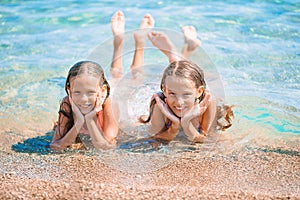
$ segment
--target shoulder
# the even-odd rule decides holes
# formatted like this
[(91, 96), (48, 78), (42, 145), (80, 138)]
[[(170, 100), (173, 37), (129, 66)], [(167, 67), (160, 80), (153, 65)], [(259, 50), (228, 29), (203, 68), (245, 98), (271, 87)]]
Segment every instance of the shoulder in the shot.
[(213, 95), (210, 91), (206, 90), (205, 93), (204, 97), (201, 101), (199, 105), (203, 107), (203, 106), (208, 107), (216, 104), (217, 99), (216, 99), (215, 95)]
[(61, 103), (69, 103), (70, 105), (69, 96), (65, 96), (61, 101)]
[(156, 92), (158, 93), (154, 93), (152, 96), (151, 101), (153, 101), (157, 95), (161, 100), (165, 101), (163, 100), (165, 100), (165, 96), (164, 96), (163, 92)]
[(112, 113), (112, 108), (113, 110), (112, 105), (112, 101), (110, 97), (107, 97), (105, 101), (102, 106), (103, 110), (102, 108), (102, 113), (104, 114), (108, 114)]
[(112, 103), (111, 98), (110, 96), (106, 98), (103, 104), (103, 106), (104, 108), (110, 106), (111, 106)]
[(164, 96), (163, 92), (159, 92), (155, 93), (163, 100), (165, 99), (165, 94)]

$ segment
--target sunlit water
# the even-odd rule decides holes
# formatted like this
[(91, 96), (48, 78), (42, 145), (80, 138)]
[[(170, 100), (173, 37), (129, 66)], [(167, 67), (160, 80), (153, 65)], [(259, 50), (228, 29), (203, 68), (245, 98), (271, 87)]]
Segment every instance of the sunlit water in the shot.
[[(56, 120), (60, 100), (65, 96), (64, 87), (65, 78), (70, 66), (79, 60), (95, 59), (105, 68), (108, 78), (112, 52), (110, 20), (113, 13), (119, 9), (125, 13), (127, 34), (124, 50), (124, 70), (125, 78), (128, 74), (133, 51), (132, 30), (138, 28), (143, 15), (149, 12), (155, 19), (157, 28), (172, 32), (173, 39), (179, 49), (183, 42), (180, 27), (187, 25), (194, 25), (202, 42), (202, 49), (200, 48), (193, 59), (205, 62), (204, 69), (217, 77), (217, 84), (211, 86), (220, 97), (225, 97), (225, 102), (234, 106), (235, 119), (231, 128), (221, 135), (223, 139), (217, 142), (219, 135), (198, 148), (208, 152), (215, 148), (226, 153), (238, 148), (243, 149), (273, 146), (285, 149), (299, 149), (300, 125), (299, 104), (300, 88), (300, 4), (295, 1), (277, 1), (202, 1), (129, 1), (125, 2), (99, 1), (54, 1), (50, 2), (36, 1), (12, 1), (2, 2), (0, 6), (0, 52), (1, 56), (0, 75), (0, 110), (1, 148), (2, 152), (10, 152), (11, 145), (38, 136), (43, 136), (49, 131)], [(146, 52), (145, 61), (145, 74), (147, 79), (127, 88), (133, 95), (125, 95), (122, 101), (128, 103), (122, 123), (122, 131), (129, 135), (148, 136), (145, 127), (136, 127), (132, 120), (140, 114), (146, 113), (151, 93), (158, 89), (161, 70), (168, 62), (156, 49), (149, 47)], [(157, 155), (164, 156), (174, 153), (173, 157), (164, 163), (170, 163), (180, 150), (190, 150), (183, 141), (182, 145), (175, 142), (173, 146), (158, 151)], [(118, 164), (119, 160), (113, 161), (107, 156), (106, 162), (113, 166)], [(126, 163), (135, 163), (131, 159), (142, 159), (136, 153)], [(113, 151), (113, 155), (124, 156), (125, 152)], [(114, 91), (119, 95), (124, 91), (117, 87)], [(45, 144), (52, 136), (44, 136)], [(34, 142), (29, 144), (39, 145)], [(118, 86), (124, 86), (123, 82)], [(42, 139), (40, 146), (44, 144)], [(39, 151), (34, 152), (47, 153)]]

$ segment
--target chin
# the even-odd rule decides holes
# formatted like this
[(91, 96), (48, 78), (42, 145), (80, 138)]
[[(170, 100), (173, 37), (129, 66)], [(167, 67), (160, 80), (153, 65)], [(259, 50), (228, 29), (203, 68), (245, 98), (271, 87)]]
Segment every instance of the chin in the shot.
[(176, 114), (176, 116), (182, 118), (184, 115), (184, 113), (178, 113), (180, 114)]
[(92, 110), (90, 109), (88, 110), (80, 110), (83, 115), (90, 113)]
[(176, 116), (180, 118), (184, 116), (185, 112), (180, 112), (178, 111), (174, 112), (173, 110), (173, 112)]

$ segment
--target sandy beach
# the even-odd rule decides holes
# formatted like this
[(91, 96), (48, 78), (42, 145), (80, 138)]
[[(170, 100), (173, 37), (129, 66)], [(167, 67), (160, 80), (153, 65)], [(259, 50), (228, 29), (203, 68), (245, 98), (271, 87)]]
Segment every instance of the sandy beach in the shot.
[(248, 149), (242, 148), (226, 153), (214, 150), (204, 155), (198, 151), (182, 152), (179, 157), (173, 159), (165, 166), (156, 170), (140, 173), (135, 173), (119, 165), (128, 165), (127, 157), (123, 156), (124, 160), (115, 161), (114, 168), (97, 154), (75, 153), (41, 155), (37, 154), (18, 153), (11, 150), (9, 145), (18, 141), (17, 137), (12, 137), (6, 140), (2, 136), (1, 143), (2, 147), (1, 158), (3, 164), (0, 170), (0, 199), (300, 199), (300, 160), (299, 149), (267, 148)]

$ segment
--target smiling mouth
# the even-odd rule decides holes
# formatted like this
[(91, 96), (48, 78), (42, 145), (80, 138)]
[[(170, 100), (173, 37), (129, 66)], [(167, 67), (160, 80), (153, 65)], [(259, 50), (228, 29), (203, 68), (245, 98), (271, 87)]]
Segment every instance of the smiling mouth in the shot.
[(80, 105), (81, 108), (88, 108), (92, 105), (90, 104), (86, 104), (84, 105)]
[(175, 109), (179, 111), (181, 111), (185, 109), (185, 107), (179, 107), (175, 106)]
[(185, 112), (186, 108), (187, 107), (178, 107), (174, 106), (174, 108), (173, 112), (177, 117), (181, 118), (182, 116), (181, 115)]

